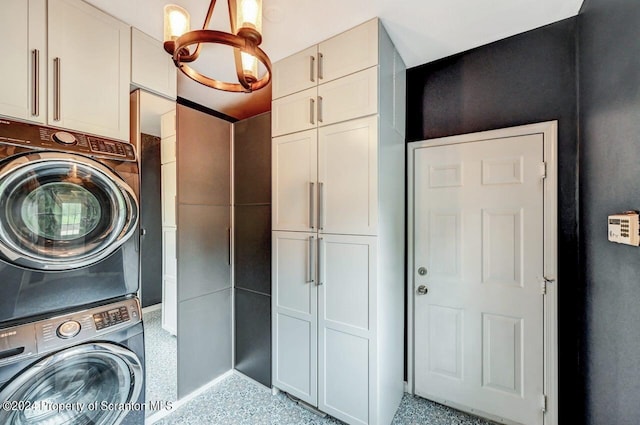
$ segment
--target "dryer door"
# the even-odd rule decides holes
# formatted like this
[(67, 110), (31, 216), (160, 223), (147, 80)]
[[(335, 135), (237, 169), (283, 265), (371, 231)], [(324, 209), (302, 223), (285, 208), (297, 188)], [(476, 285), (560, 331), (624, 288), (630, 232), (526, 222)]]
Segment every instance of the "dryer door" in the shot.
[(17, 157), (0, 166), (0, 254), (5, 260), (22, 267), (39, 270), (66, 270), (87, 266), (103, 259), (113, 252), (134, 233), (138, 219), (138, 203), (134, 192), (114, 171), (95, 160), (78, 155), (54, 152), (30, 153)]
[(0, 400), (16, 408), (0, 409), (0, 424), (29, 425), (95, 424), (112, 425), (119, 424), (130, 411), (144, 408), (136, 404), (142, 388), (143, 373), (140, 360), (133, 352), (117, 345), (106, 343), (88, 343), (64, 350), (45, 358), (26, 369), (0, 390)]

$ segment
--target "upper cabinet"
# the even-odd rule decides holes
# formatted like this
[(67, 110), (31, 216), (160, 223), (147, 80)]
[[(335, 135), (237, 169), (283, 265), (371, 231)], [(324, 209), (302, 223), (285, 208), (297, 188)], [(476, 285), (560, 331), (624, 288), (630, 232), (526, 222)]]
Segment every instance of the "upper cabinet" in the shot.
[(0, 83), (0, 114), (19, 119), (125, 140), (129, 140), (130, 29), (127, 25), (80, 0), (3, 0), (0, 6), (0, 36), (5, 40), (12, 40), (5, 47), (4, 54), (5, 62), (12, 65), (3, 68), (3, 74)]
[(379, 29), (377, 20), (372, 20), (274, 64), (273, 82), (272, 131), (273, 137), (341, 122), (378, 113), (379, 59)]
[(0, 115), (4, 115), (43, 124), (46, 123), (46, 21), (46, 0), (3, 0), (1, 5), (0, 20), (0, 39), (5, 40), (3, 47), (4, 63), (10, 65), (2, 67), (2, 78), (0, 78)]
[(123, 23), (80, 0), (49, 0), (48, 13), (48, 119), (49, 124), (81, 131), (124, 140), (129, 139), (129, 90), (130, 68), (130, 28)]
[(131, 83), (136, 86), (159, 94), (172, 99), (176, 99), (177, 95), (177, 82), (176, 69), (171, 58), (164, 50), (162, 43), (135, 28), (131, 28)]

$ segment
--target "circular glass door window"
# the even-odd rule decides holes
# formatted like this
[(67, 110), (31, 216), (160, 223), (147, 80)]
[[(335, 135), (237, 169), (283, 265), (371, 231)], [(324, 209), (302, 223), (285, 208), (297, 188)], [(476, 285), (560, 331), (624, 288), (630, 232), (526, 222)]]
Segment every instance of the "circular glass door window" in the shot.
[(23, 408), (0, 410), (0, 423), (16, 425), (110, 425), (119, 423), (128, 411), (117, 406), (130, 405), (132, 411), (141, 391), (142, 370), (140, 362), (133, 352), (112, 344), (104, 343), (82, 345), (62, 351), (44, 359), (24, 371), (0, 391), (0, 398), (5, 401), (21, 403)]
[(21, 156), (0, 167), (0, 254), (7, 260), (24, 267), (42, 270), (65, 270), (87, 266), (107, 257), (133, 234), (138, 218), (138, 206), (135, 194), (118, 175), (107, 167), (89, 158), (61, 153), (46, 152)]

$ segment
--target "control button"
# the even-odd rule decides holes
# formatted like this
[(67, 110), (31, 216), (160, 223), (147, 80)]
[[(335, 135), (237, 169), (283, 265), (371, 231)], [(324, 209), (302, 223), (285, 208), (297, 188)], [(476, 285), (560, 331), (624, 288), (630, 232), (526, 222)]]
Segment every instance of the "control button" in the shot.
[(80, 322), (75, 321), (72, 320), (65, 322), (58, 327), (57, 331), (58, 337), (66, 339), (76, 336), (80, 332), (81, 328)]
[(58, 143), (66, 145), (75, 144), (76, 142), (76, 138), (71, 134), (67, 132), (62, 131), (55, 133), (53, 136), (53, 140)]

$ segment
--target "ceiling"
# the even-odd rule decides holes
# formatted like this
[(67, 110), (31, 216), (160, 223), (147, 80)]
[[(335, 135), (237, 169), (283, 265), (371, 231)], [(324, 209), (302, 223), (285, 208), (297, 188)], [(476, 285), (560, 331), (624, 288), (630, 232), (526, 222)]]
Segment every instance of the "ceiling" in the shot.
[[(408, 67), (416, 66), (576, 15), (584, 0), (323, 0), (263, 0), (263, 49), (274, 62), (377, 16), (381, 19), (390, 36)], [(162, 39), (164, 3), (178, 4), (190, 11), (192, 30), (202, 25), (210, 0), (84, 0), (158, 39)], [(270, 110), (270, 87), (250, 94), (221, 92), (199, 85), (179, 73), (178, 95), (205, 106), (239, 119)], [(192, 65), (201, 72), (218, 79), (234, 80), (235, 72), (231, 48), (212, 46), (203, 50), (203, 56)], [(221, 0), (216, 4), (210, 28), (229, 31), (227, 3)]]

